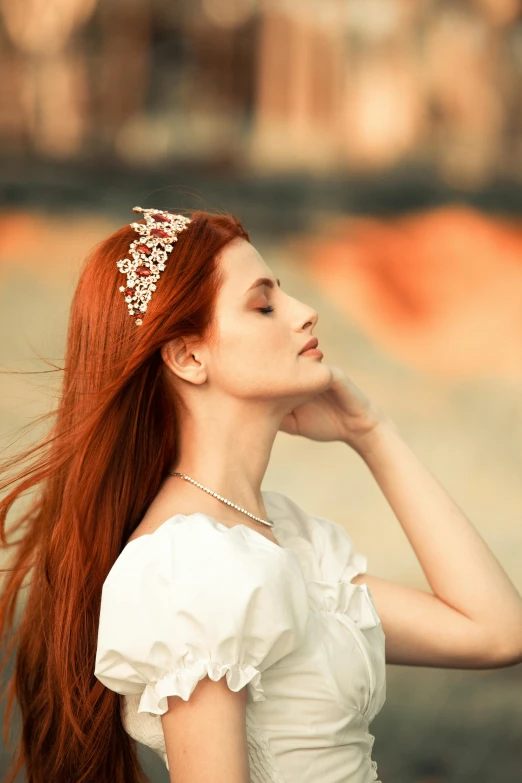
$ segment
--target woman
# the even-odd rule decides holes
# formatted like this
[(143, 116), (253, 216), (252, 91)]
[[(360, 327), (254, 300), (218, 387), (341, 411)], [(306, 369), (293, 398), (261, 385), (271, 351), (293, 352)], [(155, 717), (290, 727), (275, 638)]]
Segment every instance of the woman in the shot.
[[(3, 593), (0, 619), (6, 635), (25, 573), (33, 570), (27, 602), (13, 643), (18, 642), (11, 693), (20, 702), (23, 732), (16, 771), (24, 764), (30, 783), (136, 783), (145, 779), (137, 759), (135, 739), (155, 749), (166, 763), (172, 783), (366, 783), (378, 779), (368, 726), (385, 701), (385, 663), (463, 668), (498, 668), (522, 661), (522, 602), (512, 583), (472, 525), (400, 437), (394, 422), (339, 369), (325, 365), (313, 334), (318, 313), (284, 291), (236, 218), (196, 211), (190, 219), (164, 211), (135, 209), (144, 216), (102, 242), (87, 260), (72, 303), (61, 403), (50, 438), (4, 466), (11, 468), (41, 450), (31, 467), (4, 481), (1, 488), (14, 484), (1, 506), (3, 544), (7, 546), (5, 519), (10, 505), (25, 491), (41, 483), (42, 493), (14, 527), (21, 532)], [(341, 441), (361, 455), (394, 510), (434, 593), (413, 589), (368, 574), (366, 560), (339, 523), (310, 514), (283, 493), (260, 490), (274, 440), (278, 430), (320, 441)]]

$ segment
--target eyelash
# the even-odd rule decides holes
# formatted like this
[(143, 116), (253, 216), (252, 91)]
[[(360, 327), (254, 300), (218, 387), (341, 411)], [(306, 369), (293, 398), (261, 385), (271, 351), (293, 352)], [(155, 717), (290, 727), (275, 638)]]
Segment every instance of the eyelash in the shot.
[(258, 311), (266, 314), (270, 313), (274, 311), (274, 308), (271, 306), (267, 306), (269, 307), (261, 308), (257, 308)]

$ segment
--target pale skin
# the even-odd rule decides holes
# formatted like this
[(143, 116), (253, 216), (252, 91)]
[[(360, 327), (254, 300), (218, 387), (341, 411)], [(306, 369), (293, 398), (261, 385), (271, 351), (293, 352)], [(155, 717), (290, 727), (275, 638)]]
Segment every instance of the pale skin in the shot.
[[(341, 441), (362, 457), (394, 512), (419, 561), (432, 592), (416, 589), (370, 574), (359, 575), (352, 581), (369, 585), (385, 633), (387, 663), (472, 669), (510, 666), (522, 661), (522, 600), (508, 576), (466, 516), (402, 438), (392, 419), (339, 368), (327, 365), (319, 356), (297, 355), (312, 335), (319, 316), (315, 310), (286, 293), (253, 245), (241, 239), (230, 244), (218, 259), (225, 275), (215, 311), (217, 339), (207, 343), (181, 338), (162, 347), (162, 355), (171, 381), (187, 405), (188, 414), (181, 421), (179, 460), (171, 469), (186, 474), (259, 517), (268, 518), (260, 489), (277, 431), (318, 441)], [(250, 783), (245, 722), (246, 688), (234, 694), (223, 679), (215, 683), (206, 678), (199, 682), (187, 703), (178, 697), (168, 697), (168, 710), (162, 717), (171, 783)], [(177, 513), (203, 512), (228, 526), (243, 524), (279, 544), (273, 530), (256, 522), (179, 477), (169, 476), (131, 538), (154, 531), (165, 519)], [(262, 285), (245, 292), (259, 278), (269, 278), (274, 286)], [(273, 312), (260, 312), (259, 308), (273, 308)]]

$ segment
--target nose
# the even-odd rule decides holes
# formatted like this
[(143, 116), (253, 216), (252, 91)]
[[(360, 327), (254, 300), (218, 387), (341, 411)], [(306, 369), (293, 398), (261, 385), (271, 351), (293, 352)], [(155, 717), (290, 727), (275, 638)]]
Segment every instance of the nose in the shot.
[(302, 328), (303, 330), (311, 326), (313, 328), (317, 322), (319, 317), (317, 312), (315, 309), (308, 307), (307, 321), (303, 324)]

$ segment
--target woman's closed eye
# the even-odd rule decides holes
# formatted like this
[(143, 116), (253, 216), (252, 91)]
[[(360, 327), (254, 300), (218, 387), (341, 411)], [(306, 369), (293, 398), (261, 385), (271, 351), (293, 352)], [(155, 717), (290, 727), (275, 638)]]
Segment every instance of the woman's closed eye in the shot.
[(256, 308), (257, 310), (258, 311), (266, 314), (269, 313), (273, 312), (274, 308), (273, 307), (269, 305), (269, 306), (261, 308)]

